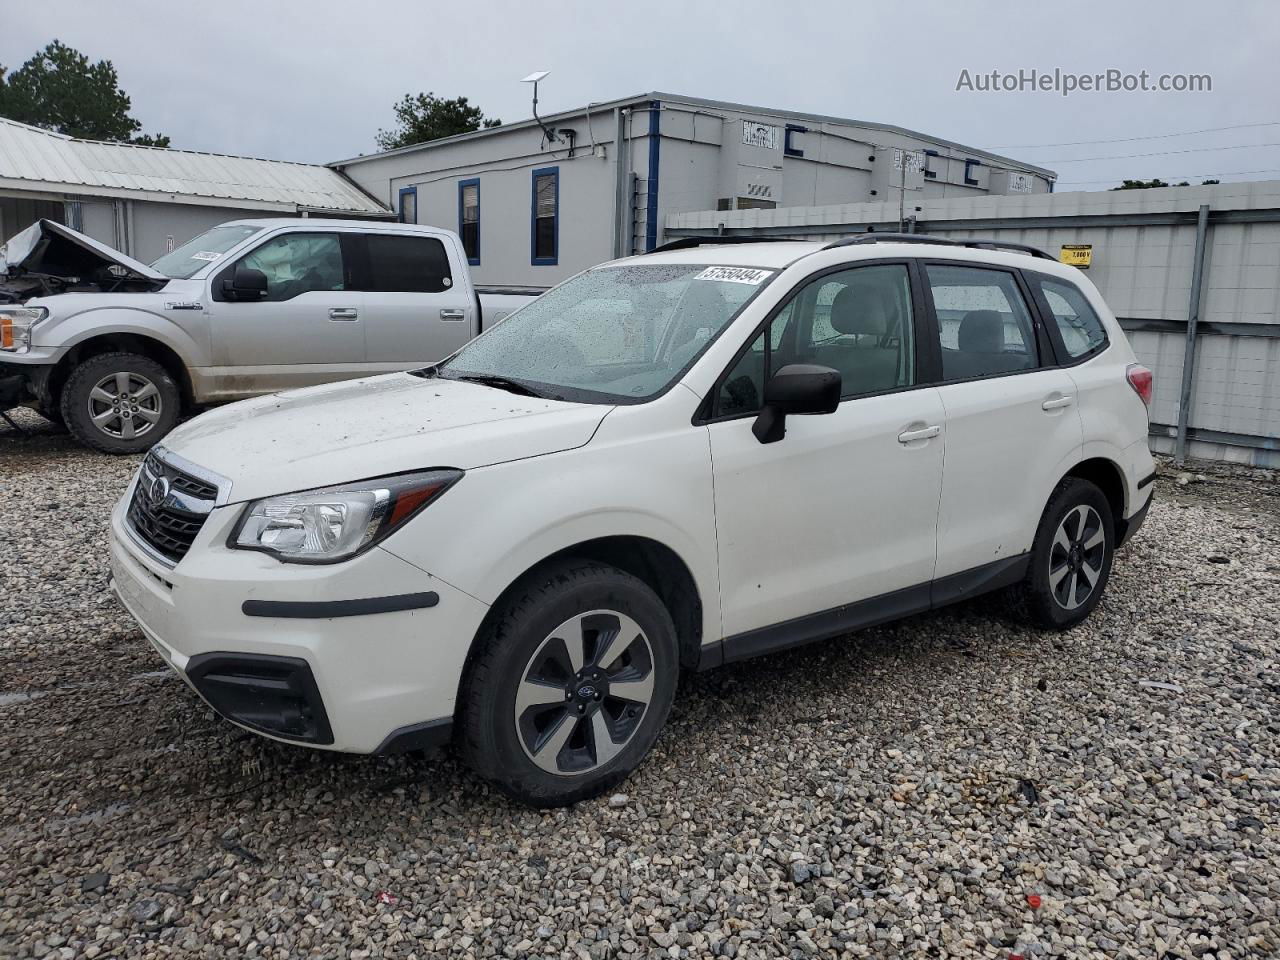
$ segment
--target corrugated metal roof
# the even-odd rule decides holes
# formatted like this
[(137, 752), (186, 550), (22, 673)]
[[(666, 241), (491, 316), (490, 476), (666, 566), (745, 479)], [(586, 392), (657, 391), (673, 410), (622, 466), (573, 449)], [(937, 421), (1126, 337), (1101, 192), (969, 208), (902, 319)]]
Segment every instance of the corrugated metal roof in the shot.
[(233, 205), (292, 211), (301, 210), (386, 215), (391, 212), (335, 170), (325, 166), (77, 139), (0, 117), (0, 181), (24, 181), (34, 190), (49, 188), (72, 193), (117, 195), (133, 193), (154, 200), (157, 193), (180, 200), (185, 197), (227, 201)]

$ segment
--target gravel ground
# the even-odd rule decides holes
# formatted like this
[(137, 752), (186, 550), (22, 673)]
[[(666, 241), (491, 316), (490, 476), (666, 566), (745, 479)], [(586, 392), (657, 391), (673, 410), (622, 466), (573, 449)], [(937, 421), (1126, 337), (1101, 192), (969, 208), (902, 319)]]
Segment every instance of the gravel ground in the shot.
[(0, 957), (11, 958), (221, 956), (300, 957), (560, 956), (573, 957), (1034, 957), (1235, 958), (1280, 956), (1280, 676), (1280, 482), (1269, 472), (1196, 466), (1205, 479), (1182, 485), (1166, 466), (1147, 527), (1118, 560), (1105, 601), (1086, 625), (1062, 636), (1022, 628), (991, 599), (685, 681), (656, 752), (617, 796), (543, 814), (510, 804), (451, 761), (344, 757), (275, 745), (220, 722), (171, 676), (106, 593), (106, 514), (137, 461), (93, 455), (31, 417), (37, 435), (21, 439), (0, 425)]

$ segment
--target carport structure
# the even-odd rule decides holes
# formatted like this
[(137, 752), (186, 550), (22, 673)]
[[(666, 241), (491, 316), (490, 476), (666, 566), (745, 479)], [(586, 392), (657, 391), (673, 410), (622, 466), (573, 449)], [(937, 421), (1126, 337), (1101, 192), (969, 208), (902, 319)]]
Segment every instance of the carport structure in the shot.
[(390, 218), (395, 214), (338, 171), (317, 165), (78, 139), (0, 117), (0, 243), (42, 217), (61, 222), (146, 263), (218, 223), (245, 217), (322, 215), (327, 217)]

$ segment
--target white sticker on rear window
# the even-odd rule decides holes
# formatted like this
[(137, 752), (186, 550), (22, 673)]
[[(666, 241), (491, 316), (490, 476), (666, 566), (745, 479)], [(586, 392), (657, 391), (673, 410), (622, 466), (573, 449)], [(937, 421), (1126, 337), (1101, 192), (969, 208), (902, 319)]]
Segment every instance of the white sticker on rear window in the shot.
[(693, 278), (697, 280), (705, 280), (721, 282), (741, 283), (751, 285), (759, 285), (772, 274), (771, 270), (721, 266), (713, 266), (705, 269)]
[(191, 254), (189, 259), (212, 262), (220, 258), (222, 254), (215, 252), (207, 252), (203, 251)]

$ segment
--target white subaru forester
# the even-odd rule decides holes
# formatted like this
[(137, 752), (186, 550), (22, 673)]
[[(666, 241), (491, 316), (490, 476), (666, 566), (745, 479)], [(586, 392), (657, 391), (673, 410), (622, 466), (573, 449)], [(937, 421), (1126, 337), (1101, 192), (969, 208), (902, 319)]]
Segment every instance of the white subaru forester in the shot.
[(1036, 625), (1061, 629), (1080, 623), (1101, 600), (1116, 549), (1144, 522), (1155, 472), (1147, 441), (1151, 381), (1098, 292), (1080, 272), (1028, 247), (868, 234), (833, 243), (677, 241), (654, 253), (600, 265), (559, 285), (433, 368), (262, 397), (203, 414), (176, 430), (149, 455), (111, 517), (113, 589), (163, 657), (223, 717), (274, 739), (363, 754), (455, 745), (464, 759), (514, 797), (536, 805), (564, 804), (611, 789), (646, 756), (669, 713), (680, 669), (699, 670), (825, 638), (1007, 587)]

